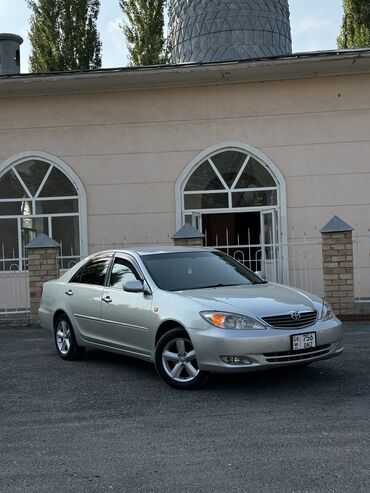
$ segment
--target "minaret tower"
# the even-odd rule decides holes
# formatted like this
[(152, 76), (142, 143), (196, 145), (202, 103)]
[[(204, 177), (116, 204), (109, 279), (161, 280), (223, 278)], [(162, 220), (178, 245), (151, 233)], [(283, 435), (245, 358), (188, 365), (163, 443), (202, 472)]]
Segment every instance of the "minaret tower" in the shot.
[(172, 0), (171, 22), (172, 26), (172, 63), (195, 62), (209, 62), (260, 58), (290, 54), (292, 50), (291, 42), (290, 19), (288, 0)]

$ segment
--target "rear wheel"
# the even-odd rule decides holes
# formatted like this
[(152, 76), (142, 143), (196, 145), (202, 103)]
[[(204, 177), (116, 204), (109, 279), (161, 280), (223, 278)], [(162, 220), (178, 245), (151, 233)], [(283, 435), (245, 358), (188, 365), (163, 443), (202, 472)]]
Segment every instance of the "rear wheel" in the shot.
[(155, 360), (156, 369), (161, 377), (171, 386), (180, 389), (192, 389), (201, 387), (207, 381), (208, 373), (199, 369), (194, 348), (189, 336), (185, 330), (179, 327), (170, 330), (161, 337), (156, 347)]
[(69, 360), (75, 360), (81, 358), (85, 352), (85, 348), (78, 345), (76, 339), (72, 326), (68, 318), (64, 313), (57, 318), (55, 325), (55, 342), (57, 351), (59, 355), (62, 359)]

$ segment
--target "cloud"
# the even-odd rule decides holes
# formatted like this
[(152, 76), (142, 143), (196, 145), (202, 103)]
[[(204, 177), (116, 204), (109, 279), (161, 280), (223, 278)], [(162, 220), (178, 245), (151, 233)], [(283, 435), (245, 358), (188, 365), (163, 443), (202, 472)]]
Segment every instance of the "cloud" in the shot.
[(0, 19), (3, 18), (10, 17), (13, 15), (14, 9), (11, 4), (11, 0), (0, 0)]
[(122, 30), (120, 26), (122, 23), (122, 17), (116, 17), (105, 24), (101, 31), (101, 36), (103, 44), (103, 67), (121, 67), (127, 64), (127, 48)]
[(295, 29), (295, 35), (310, 33), (314, 31), (320, 31), (326, 29), (331, 23), (331, 19), (324, 19), (310, 15), (301, 19), (298, 23)]
[(108, 32), (111, 33), (121, 32), (120, 24), (122, 23), (122, 18), (121, 18), (118, 17), (113, 20), (109, 22), (108, 23), (106, 27)]

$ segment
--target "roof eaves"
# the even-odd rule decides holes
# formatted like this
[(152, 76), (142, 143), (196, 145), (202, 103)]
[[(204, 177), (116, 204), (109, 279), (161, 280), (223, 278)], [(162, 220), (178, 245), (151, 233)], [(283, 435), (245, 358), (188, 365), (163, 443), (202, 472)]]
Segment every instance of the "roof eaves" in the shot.
[(358, 56), (362, 54), (370, 54), (370, 48), (366, 48), (339, 50), (334, 50), (307, 52), (300, 52), (279, 56), (275, 56), (259, 58), (253, 58), (223, 61), (217, 62), (188, 62), (177, 64), (171, 64), (151, 65), (134, 67), (130, 66), (111, 68), (103, 68), (84, 70), (46, 72), (38, 72), (4, 75), (0, 75), (0, 80), (5, 79), (34, 78), (55, 77), (59, 77), (75, 75), (86, 75), (110, 73), (131, 73), (161, 71), (165, 71), (173, 69), (204, 67), (219, 67), (227, 65), (254, 64), (259, 62), (293, 60), (301, 60), (309, 58), (324, 58), (336, 56), (340, 57), (344, 56), (349, 57)]

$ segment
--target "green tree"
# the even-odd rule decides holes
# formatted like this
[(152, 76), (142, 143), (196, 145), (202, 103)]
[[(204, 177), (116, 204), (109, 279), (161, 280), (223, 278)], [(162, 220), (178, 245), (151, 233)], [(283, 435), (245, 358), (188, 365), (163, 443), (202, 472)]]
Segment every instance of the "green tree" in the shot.
[(121, 26), (126, 37), (129, 53), (130, 66), (138, 66), (161, 64), (166, 63), (167, 59), (166, 41), (164, 35), (164, 11), (167, 0), (120, 0), (119, 4), (123, 12), (125, 20)]
[(29, 36), (32, 49), (30, 57), (30, 68), (32, 72), (45, 72), (94, 69), (101, 67), (101, 40), (96, 26), (100, 5), (100, 0), (26, 0), (31, 12)]
[(370, 47), (370, 4), (369, 0), (343, 0), (343, 8), (344, 12), (342, 29), (337, 39), (338, 48), (357, 48)]

